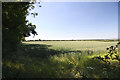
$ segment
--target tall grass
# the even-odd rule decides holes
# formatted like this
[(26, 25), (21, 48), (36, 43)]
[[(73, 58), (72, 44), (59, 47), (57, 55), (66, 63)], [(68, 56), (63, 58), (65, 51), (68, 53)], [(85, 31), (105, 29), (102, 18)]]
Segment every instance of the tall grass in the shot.
[[(116, 63), (113, 65), (109, 65), (99, 60), (93, 60), (92, 58), (97, 55), (95, 54), (98, 52), (101, 54), (106, 54), (103, 52), (106, 52), (103, 48), (107, 49), (106, 48), (112, 45), (114, 45), (118, 42), (106, 42), (88, 41), (87, 42), (81, 41), (72, 41), (43, 41), (45, 42), (39, 41), (41, 42), (23, 42), (22, 48), (18, 48), (18, 50), (14, 55), (10, 56), (5, 60), (3, 60), (3, 78), (118, 78), (119, 76), (120, 67), (115, 67)], [(88, 50), (90, 50), (93, 49), (93, 54), (89, 54), (88, 56)]]

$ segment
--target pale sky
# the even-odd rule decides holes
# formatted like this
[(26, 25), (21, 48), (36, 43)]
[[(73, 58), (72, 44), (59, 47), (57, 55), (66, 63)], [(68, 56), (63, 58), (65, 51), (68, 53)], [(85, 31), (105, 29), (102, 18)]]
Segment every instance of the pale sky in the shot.
[(38, 7), (37, 3), (34, 10), (31, 11), (36, 12), (38, 12), (38, 16), (34, 18), (34, 17), (31, 16), (27, 17), (29, 21), (36, 25), (36, 30), (38, 34), (38, 35), (33, 38), (33, 35), (29, 37), (26, 37), (26, 40), (32, 39), (31, 40), (37, 39), (52, 40), (59, 40), (84, 39), (117, 39), (118, 37), (118, 3), (116, 2), (43, 2), (41, 3), (42, 7)]

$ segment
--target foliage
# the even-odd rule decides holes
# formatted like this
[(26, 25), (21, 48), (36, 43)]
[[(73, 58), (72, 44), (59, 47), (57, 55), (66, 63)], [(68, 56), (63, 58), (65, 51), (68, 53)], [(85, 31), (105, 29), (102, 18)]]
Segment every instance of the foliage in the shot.
[(119, 63), (120, 66), (120, 55), (118, 51), (118, 47), (120, 44), (120, 42), (118, 43), (117, 44), (115, 47), (113, 46), (108, 47), (110, 48), (106, 48), (107, 52), (104, 56), (95, 57), (92, 59), (98, 59), (104, 61), (106, 63), (110, 64), (110, 61), (113, 60), (117, 60)]
[[(3, 57), (7, 55), (5, 54), (8, 54), (8, 52), (10, 53), (11, 51), (15, 51), (17, 46), (22, 42), (20, 41), (26, 39), (24, 38), (30, 36), (30, 32), (31, 33), (35, 35), (37, 35), (37, 32), (35, 30), (36, 26), (29, 22), (26, 18), (26, 16), (28, 16), (30, 14), (28, 9), (34, 9), (34, 8), (33, 4), (35, 3), (25, 2), (3, 2), (2, 5), (2, 32), (3, 32), (2, 34), (3, 38), (2, 36), (3, 50)], [(34, 13), (31, 14), (34, 15), (34, 14), (37, 15), (37, 13), (32, 14)]]

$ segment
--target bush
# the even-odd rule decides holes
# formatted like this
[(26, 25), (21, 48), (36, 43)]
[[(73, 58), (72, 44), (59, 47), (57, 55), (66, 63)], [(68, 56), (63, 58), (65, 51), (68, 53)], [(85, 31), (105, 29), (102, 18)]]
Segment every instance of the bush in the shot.
[(110, 64), (111, 59), (112, 60), (116, 60), (119, 61), (119, 66), (120, 64), (120, 56), (118, 51), (118, 47), (120, 44), (120, 42), (118, 43), (117, 44), (114, 48), (114, 46), (110, 46), (109, 48), (106, 48), (107, 52), (103, 57), (101, 56), (92, 58), (94, 59), (98, 59)]

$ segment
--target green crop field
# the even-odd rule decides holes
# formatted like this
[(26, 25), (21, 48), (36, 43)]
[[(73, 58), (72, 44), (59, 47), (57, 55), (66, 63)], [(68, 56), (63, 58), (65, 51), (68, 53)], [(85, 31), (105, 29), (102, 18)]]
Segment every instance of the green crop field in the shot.
[[(116, 60), (114, 60), (110, 61), (110, 64), (108, 64), (100, 60), (96, 59), (92, 59), (93, 57), (101, 55), (99, 56), (101, 56), (105, 55), (107, 52), (106, 48), (110, 47), (111, 46), (117, 46), (115, 45), (119, 42), (116, 41), (112, 42), (94, 41), (35, 41), (31, 42), (22, 42), (21, 48), (18, 48), (17, 52), (12, 57), (10, 56), (7, 57), (7, 60), (3, 60), (3, 70), (4, 70), (3, 74), (3, 78), (45, 78), (117, 78), (119, 77), (120, 69), (119, 62)], [(9, 73), (8, 71), (9, 69)]]
[(93, 53), (98, 54), (105, 53), (106, 52), (106, 48), (110, 47), (111, 46), (115, 46), (117, 43), (117, 41), (112, 42), (108, 42), (96, 41), (38, 41), (34, 42), (22, 42), (25, 44), (37, 44), (50, 45), (48, 48), (50, 49), (59, 50), (75, 51), (83, 51), (84, 52), (89, 50), (95, 52)]

